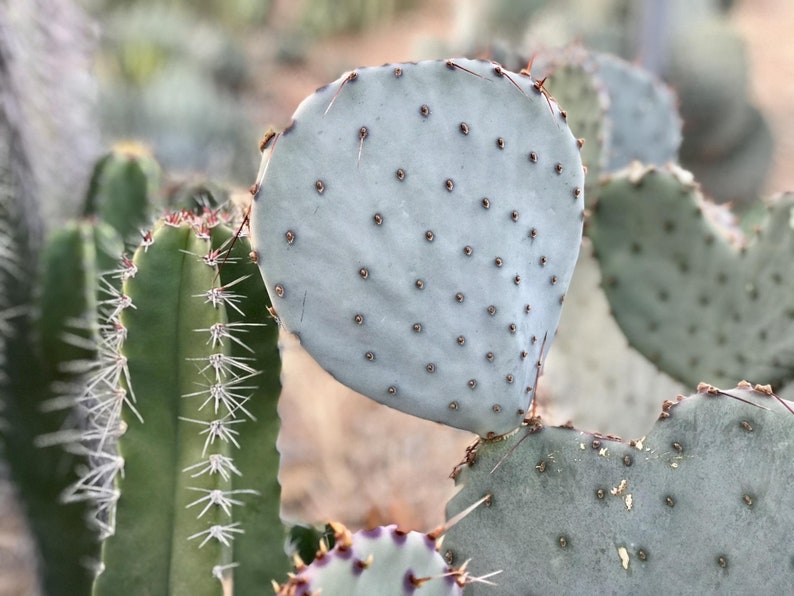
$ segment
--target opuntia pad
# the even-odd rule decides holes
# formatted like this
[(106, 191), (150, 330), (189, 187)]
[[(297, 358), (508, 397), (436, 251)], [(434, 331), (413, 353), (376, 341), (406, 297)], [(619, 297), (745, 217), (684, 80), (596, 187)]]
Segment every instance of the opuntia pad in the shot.
[(458, 59), (357, 69), (316, 92), (301, 104), (288, 128), (265, 144), (252, 219), (258, 260), (279, 318), (319, 363), (342, 383), (390, 407), (484, 435), (506, 433), (521, 424), (533, 398), (539, 365), (554, 337), (563, 300), (580, 247), (584, 191), (580, 148), (556, 103), (528, 76), (508, 72), (492, 62)]

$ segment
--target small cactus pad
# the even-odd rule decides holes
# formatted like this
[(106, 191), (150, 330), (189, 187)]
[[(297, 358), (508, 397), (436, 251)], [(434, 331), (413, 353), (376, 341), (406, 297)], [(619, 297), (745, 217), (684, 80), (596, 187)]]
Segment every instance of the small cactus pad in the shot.
[(777, 386), (793, 376), (790, 355), (794, 350), (790, 324), (794, 317), (794, 297), (790, 290), (794, 236), (791, 224), (794, 207), (794, 195), (785, 195), (770, 203), (768, 218), (753, 237), (746, 238), (736, 229), (719, 224), (713, 215), (731, 215), (703, 199), (690, 174), (674, 166), (664, 169), (635, 166), (605, 182), (588, 228), (602, 269), (603, 285), (616, 319), (632, 345), (664, 371), (694, 387), (700, 378), (708, 378), (726, 386), (744, 378), (762, 378)]
[(619, 58), (608, 54), (592, 53), (592, 58), (596, 65), (596, 77), (607, 88), (610, 102), (606, 115), (610, 121), (610, 134), (605, 171), (612, 172), (628, 166), (632, 159), (661, 166), (676, 161), (682, 137), (681, 132), (682, 123), (677, 110), (677, 99), (670, 89), (648, 72)]
[(277, 587), (277, 593), (281, 596), (310, 596), (316, 594), (354, 596), (408, 596), (461, 595), (463, 585), (467, 582), (465, 572), (451, 568), (438, 553), (436, 540), (432, 536), (413, 531), (404, 533), (394, 525), (377, 527), (352, 534), (340, 524), (332, 524), (335, 530), (335, 546), (331, 551), (321, 550), (309, 566), (299, 563), (296, 572), (285, 584)]
[(582, 161), (587, 170), (585, 193), (588, 206), (595, 200), (598, 188), (598, 181), (605, 164), (612, 124), (611, 119), (606, 117), (609, 106), (609, 97), (607, 88), (601, 83), (596, 74), (597, 68), (589, 53), (578, 46), (571, 46), (562, 51), (555, 51), (540, 55), (531, 65), (533, 75), (541, 79), (543, 87), (556, 99), (567, 114), (567, 121), (574, 135), (584, 140), (582, 151)]
[[(482, 501), (447, 532), (441, 551), (448, 563), (454, 565), (470, 559), (471, 573), (481, 573), (493, 567), (505, 570), (499, 577), (499, 594), (751, 594), (762, 588), (767, 593), (788, 593), (794, 583), (794, 505), (792, 453), (794, 446), (794, 405), (774, 396), (768, 388), (742, 383), (735, 390), (723, 391), (702, 384), (697, 395), (664, 404), (662, 415), (645, 438), (627, 443), (567, 428), (527, 426), (503, 441), (483, 441), (468, 452), (466, 461), (455, 471), (462, 489), (447, 506), (450, 518)], [(473, 585), (467, 594), (490, 594)]]
[(381, 403), (418, 416), (486, 435), (506, 433), (520, 424), (532, 400), (539, 365), (554, 336), (562, 304), (580, 246), (584, 185), (579, 146), (555, 102), (544, 95), (529, 76), (510, 73), (492, 62), (457, 59), (359, 69), (322, 88), (300, 105), (288, 130), (266, 142), (252, 217), (255, 247), (273, 305), (286, 329), (298, 335), (305, 349), (339, 381)]

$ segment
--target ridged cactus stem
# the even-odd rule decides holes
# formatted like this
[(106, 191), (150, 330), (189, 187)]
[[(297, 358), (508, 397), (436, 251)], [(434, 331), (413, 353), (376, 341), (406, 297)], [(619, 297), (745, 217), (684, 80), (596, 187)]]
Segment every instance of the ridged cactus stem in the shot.
[[(216, 213), (195, 216), (184, 211), (167, 217), (146, 237), (132, 259), (124, 262), (118, 273), (125, 281), (107, 303), (109, 318), (103, 330), (103, 368), (94, 373), (82, 401), (93, 414), (93, 429), (86, 433), (86, 443), (93, 446), (95, 465), (71, 491), (75, 498), (92, 497), (98, 504), (98, 520), (108, 534), (102, 549), (102, 571), (95, 583), (94, 594), (116, 594), (134, 589), (136, 594), (217, 594), (231, 590), (231, 573), (239, 564), (241, 578), (256, 572), (245, 556), (238, 558), (233, 543), (250, 527), (253, 534), (261, 534), (255, 523), (278, 527), (278, 543), (263, 546), (275, 561), (284, 541), (276, 505), (263, 501), (264, 485), (272, 494), (277, 470), (249, 471), (257, 453), (237, 460), (242, 449), (263, 453), (262, 461), (272, 461), (273, 446), (256, 435), (258, 427), (270, 438), (274, 420), (256, 420), (276, 405), (257, 389), (262, 376), (268, 390), (272, 389), (272, 372), (279, 373), (277, 364), (261, 375), (255, 359), (238, 355), (249, 337), (258, 342), (263, 322), (239, 320), (243, 295), (236, 290), (250, 278), (244, 275), (228, 282), (217, 272), (233, 235)], [(237, 512), (251, 503), (261, 517), (239, 518)]]

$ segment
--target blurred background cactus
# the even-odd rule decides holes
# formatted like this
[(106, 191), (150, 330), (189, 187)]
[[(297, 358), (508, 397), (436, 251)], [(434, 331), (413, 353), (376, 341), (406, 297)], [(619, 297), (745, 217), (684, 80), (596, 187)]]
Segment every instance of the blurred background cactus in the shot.
[[(708, 219), (728, 222), (717, 230), (750, 231), (739, 243), (752, 242), (765, 207), (757, 197), (794, 188), (790, 164), (794, 158), (794, 86), (784, 75), (794, 63), (794, 46), (787, 42), (794, 9), (786, 0), (669, 2), (609, 0), (553, 2), (378, 2), (334, 4), (314, 1), (167, 2), (100, 0), (6, 0), (0, 3), (0, 173), (0, 382), (4, 471), (3, 531), (16, 538), (3, 541), (0, 594), (87, 593), (98, 552), (97, 534), (82, 522), (90, 504), (81, 500), (53, 509), (57, 496), (91, 466), (88, 447), (61, 450), (76, 438), (66, 430), (89, 423), (84, 414), (61, 410), (87, 370), (74, 364), (92, 357), (100, 331), (98, 272), (116, 269), (122, 251), (131, 258), (141, 234), (167, 209), (187, 209), (199, 216), (206, 205), (216, 209), (252, 181), (257, 162), (256, 141), (271, 124), (283, 128), (297, 103), (319, 85), (358, 65), (459, 54), (494, 55), (523, 69), (535, 54), (573, 41), (626, 58), (666, 81), (682, 118), (679, 164), (694, 174), (704, 196), (731, 203), (743, 218), (708, 210)], [(443, 504), (456, 489), (442, 480), (470, 435), (379, 408), (335, 382), (303, 353), (294, 338), (283, 335), (284, 385), (279, 407), (282, 516), (289, 521), (318, 522), (337, 518), (354, 529), (395, 522), (425, 531), (443, 520)], [(622, 254), (613, 246), (598, 248), (595, 228), (607, 223), (609, 196), (587, 233), (554, 348), (540, 385), (539, 402), (546, 423), (571, 420), (587, 429), (636, 437), (650, 428), (662, 399), (693, 392), (696, 381), (735, 383), (742, 354), (715, 335), (705, 348), (714, 360), (732, 360), (730, 372), (713, 366), (691, 376), (693, 353), (673, 349), (668, 355), (688, 360), (665, 373), (647, 360), (659, 347), (635, 349), (610, 311), (624, 310), (616, 291), (627, 286), (605, 269), (605, 257)], [(285, 574), (262, 568), (249, 577), (248, 546), (283, 541), (281, 524), (251, 525), (264, 509), (272, 522), (279, 488), (273, 472), (279, 454), (242, 449), (237, 455), (267, 459), (267, 474), (246, 473), (262, 497), (242, 492), (233, 518), (247, 528), (220, 557), (239, 580), (238, 594)], [(786, 311), (764, 322), (752, 333), (767, 346), (774, 331), (787, 331)], [(273, 445), (278, 424), (272, 399), (256, 419), (271, 421), (261, 445)], [(790, 360), (770, 363), (783, 373), (752, 380), (772, 382), (785, 393)], [(583, 116), (550, 76), (547, 83), (574, 120)], [(664, 327), (672, 333), (687, 333), (690, 312)], [(675, 280), (697, 275), (697, 262), (688, 273), (672, 258)], [(606, 188), (629, 184), (629, 174), (614, 174)], [(603, 121), (583, 117), (583, 130), (598, 131)], [(593, 175), (588, 180), (588, 205), (600, 191)], [(240, 252), (229, 271), (246, 266), (245, 252)], [(789, 271), (783, 263), (777, 271), (783, 288)], [(772, 270), (760, 296), (775, 288)], [(268, 377), (270, 394), (277, 392), (273, 370)], [(272, 351), (275, 338), (256, 335)], [(598, 132), (586, 132), (588, 152)], [(116, 142), (134, 138), (148, 148)], [(626, 243), (627, 258), (637, 258), (631, 242)], [(742, 284), (744, 272), (729, 283)]]

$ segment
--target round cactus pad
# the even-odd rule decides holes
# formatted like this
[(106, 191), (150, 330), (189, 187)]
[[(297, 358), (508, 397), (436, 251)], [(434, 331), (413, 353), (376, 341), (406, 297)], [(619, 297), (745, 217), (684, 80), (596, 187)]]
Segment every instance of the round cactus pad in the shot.
[(277, 592), (278, 596), (311, 596), (320, 594), (354, 596), (461, 596), (468, 579), (465, 570), (451, 568), (438, 552), (436, 540), (432, 536), (414, 531), (402, 532), (394, 525), (377, 527), (352, 534), (340, 524), (334, 524), (336, 546), (330, 551), (319, 551), (314, 561), (308, 566), (300, 563), (287, 582), (279, 586)]
[(581, 240), (584, 185), (580, 148), (555, 102), (528, 76), (508, 72), (492, 62), (460, 59), (357, 69), (303, 100), (288, 128), (265, 144), (252, 217), (255, 244), (266, 285), (279, 319), (321, 365), (341, 382), (389, 407), (483, 435), (507, 433), (521, 423), (533, 398), (539, 367), (553, 339)]

